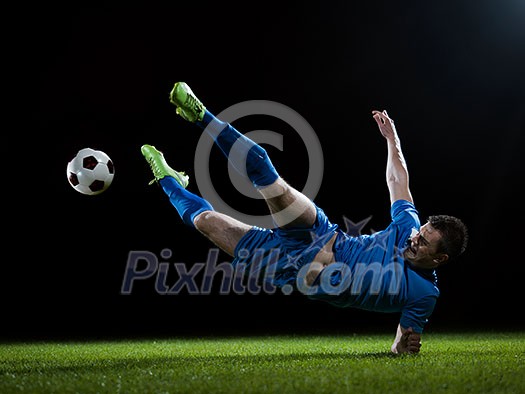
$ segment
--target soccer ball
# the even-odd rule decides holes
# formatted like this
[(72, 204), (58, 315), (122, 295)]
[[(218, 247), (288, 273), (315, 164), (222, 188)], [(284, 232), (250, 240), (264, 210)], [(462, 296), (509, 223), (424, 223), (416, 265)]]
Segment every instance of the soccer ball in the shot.
[(102, 151), (89, 148), (84, 148), (79, 151), (71, 161), (67, 164), (67, 178), (71, 186), (77, 191), (86, 195), (98, 195), (107, 189), (112, 183), (114, 175), (114, 164), (108, 155)]

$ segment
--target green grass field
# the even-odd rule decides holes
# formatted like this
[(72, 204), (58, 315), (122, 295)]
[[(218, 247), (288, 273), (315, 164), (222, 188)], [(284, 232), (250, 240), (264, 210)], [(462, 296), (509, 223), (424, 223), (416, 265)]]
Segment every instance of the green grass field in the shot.
[(189, 338), (125, 340), (113, 341), (0, 343), (0, 393), (281, 393), (513, 393), (525, 393), (525, 333), (487, 333), (430, 333), (425, 336), (421, 354), (394, 356), (388, 350), (392, 340), (392, 335), (306, 336), (267, 336), (236, 338)]

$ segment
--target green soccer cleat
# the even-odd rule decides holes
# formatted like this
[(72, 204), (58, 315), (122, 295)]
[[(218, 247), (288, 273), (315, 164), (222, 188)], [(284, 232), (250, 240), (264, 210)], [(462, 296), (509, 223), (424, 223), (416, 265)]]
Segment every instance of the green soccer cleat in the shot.
[(197, 121), (202, 121), (206, 108), (198, 98), (194, 94), (188, 85), (183, 82), (176, 82), (170, 94), (170, 102), (175, 105), (177, 114), (186, 120), (193, 123)]
[(150, 185), (161, 180), (162, 179), (167, 176), (171, 176), (185, 189), (188, 185), (189, 181), (189, 177), (183, 172), (179, 172), (172, 169), (166, 162), (162, 153), (163, 152), (158, 151), (154, 146), (145, 144), (141, 148), (141, 152), (148, 162), (155, 178), (149, 183)]

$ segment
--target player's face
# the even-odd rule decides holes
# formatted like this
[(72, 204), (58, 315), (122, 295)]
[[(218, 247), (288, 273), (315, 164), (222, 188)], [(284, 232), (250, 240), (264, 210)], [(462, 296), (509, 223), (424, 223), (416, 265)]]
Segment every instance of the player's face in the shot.
[(443, 258), (443, 254), (437, 252), (437, 247), (442, 235), (428, 223), (426, 224), (422, 226), (417, 234), (411, 238), (409, 246), (404, 250), (404, 258), (410, 262), (413, 265), (420, 268), (435, 268), (439, 265)]

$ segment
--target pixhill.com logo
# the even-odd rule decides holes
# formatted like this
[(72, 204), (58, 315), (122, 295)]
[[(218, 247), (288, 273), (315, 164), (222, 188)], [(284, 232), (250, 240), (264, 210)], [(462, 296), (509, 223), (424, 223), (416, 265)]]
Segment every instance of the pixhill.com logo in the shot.
[[(183, 293), (195, 295), (207, 295), (218, 290), (219, 294), (258, 294), (262, 293), (273, 294), (279, 289), (285, 294), (290, 294), (295, 290), (307, 295), (321, 293), (331, 295), (337, 295), (347, 291), (354, 296), (362, 291), (364, 278), (368, 276), (371, 285), (367, 291), (371, 294), (378, 294), (386, 279), (388, 280), (387, 293), (398, 294), (401, 284), (403, 265), (397, 262), (396, 256), (401, 252), (393, 253), (391, 261), (386, 264), (378, 262), (355, 263), (351, 266), (341, 262), (335, 262), (328, 265), (315, 283), (310, 283), (306, 277), (313, 262), (301, 263), (303, 257), (313, 248), (323, 245), (326, 241), (325, 237), (313, 237), (311, 245), (304, 249), (303, 253), (292, 259), (277, 248), (269, 250), (255, 250), (252, 254), (249, 264), (239, 263), (234, 265), (229, 261), (219, 262), (220, 250), (216, 248), (210, 248), (205, 261), (193, 263), (189, 266), (182, 262), (168, 262), (173, 257), (170, 249), (161, 250), (160, 257), (150, 251), (133, 251), (129, 252), (120, 294), (127, 295), (132, 294), (134, 285), (138, 282), (146, 281), (153, 282), (154, 290), (160, 295), (175, 295)], [(367, 239), (362, 236), (361, 231), (370, 218), (355, 223), (345, 217), (346, 234), (360, 243)], [(296, 271), (294, 281), (276, 286), (275, 280), (282, 263)], [(388, 245), (380, 240), (389, 238), (387, 232), (383, 231), (380, 238), (369, 247), (387, 249)], [(250, 256), (250, 250), (239, 250), (238, 254), (240, 258)]]

